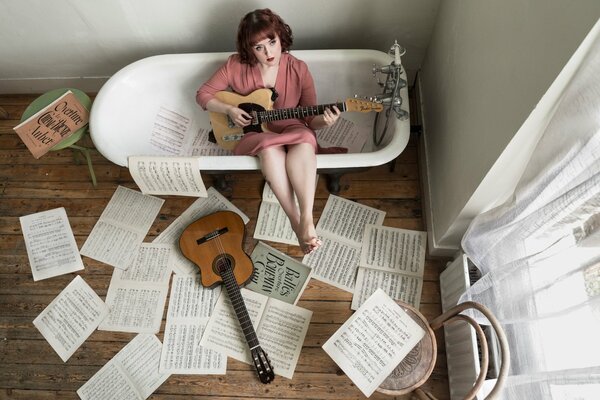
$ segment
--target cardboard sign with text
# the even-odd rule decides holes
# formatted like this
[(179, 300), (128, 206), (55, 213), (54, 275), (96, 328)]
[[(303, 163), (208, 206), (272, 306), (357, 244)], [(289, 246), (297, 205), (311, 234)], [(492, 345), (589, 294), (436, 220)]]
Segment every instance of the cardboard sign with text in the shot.
[(89, 116), (89, 112), (79, 101), (73, 92), (67, 91), (66, 93), (41, 110), (13, 128), (35, 158), (38, 159), (56, 145), (70, 136), (88, 123)]

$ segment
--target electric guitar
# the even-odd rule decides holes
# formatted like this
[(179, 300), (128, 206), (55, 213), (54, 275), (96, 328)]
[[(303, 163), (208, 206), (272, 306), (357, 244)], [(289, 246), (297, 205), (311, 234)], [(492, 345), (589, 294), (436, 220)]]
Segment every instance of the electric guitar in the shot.
[(251, 321), (242, 296), (239, 287), (251, 278), (254, 268), (251, 258), (245, 253), (242, 247), (245, 235), (245, 227), (240, 215), (230, 211), (220, 211), (208, 215), (197, 220), (185, 228), (180, 237), (179, 243), (182, 254), (200, 268), (202, 286), (211, 287), (222, 282), (225, 286), (248, 345), (250, 349), (251, 356), (259, 378), (262, 383), (270, 383), (274, 378), (274, 373), (267, 354), (261, 347)]
[(342, 112), (348, 111), (357, 112), (379, 112), (383, 110), (383, 104), (354, 98), (349, 98), (343, 102), (303, 107), (280, 109), (273, 109), (272, 89), (257, 89), (245, 97), (229, 91), (221, 91), (216, 93), (215, 98), (227, 104), (236, 106), (251, 115), (251, 121), (249, 125), (242, 128), (236, 126), (227, 114), (208, 112), (216, 143), (225, 149), (232, 150), (245, 133), (252, 132), (262, 132), (267, 130), (267, 123), (272, 121), (307, 117), (323, 114), (326, 108), (331, 108), (335, 105)]

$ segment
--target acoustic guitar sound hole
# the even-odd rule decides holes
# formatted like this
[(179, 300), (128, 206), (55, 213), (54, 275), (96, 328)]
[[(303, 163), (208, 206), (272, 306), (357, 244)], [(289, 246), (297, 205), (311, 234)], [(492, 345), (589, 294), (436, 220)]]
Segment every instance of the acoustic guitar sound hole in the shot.
[(221, 276), (227, 269), (233, 269), (235, 264), (234, 258), (229, 254), (221, 254), (213, 260), (213, 271), (217, 274)]

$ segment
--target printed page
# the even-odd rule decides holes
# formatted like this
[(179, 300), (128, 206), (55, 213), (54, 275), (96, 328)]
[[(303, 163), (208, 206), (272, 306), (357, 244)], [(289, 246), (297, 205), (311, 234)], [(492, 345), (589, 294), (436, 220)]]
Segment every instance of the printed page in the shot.
[(312, 311), (280, 301), (274, 298), (269, 298), (266, 308), (260, 321), (257, 333), (261, 346), (267, 353), (271, 361), (275, 373), (288, 379), (292, 379), (299, 357), (312, 316)]
[(161, 325), (172, 270), (170, 260), (173, 256), (174, 250), (173, 246), (162, 244), (142, 243), (136, 256), (126, 270), (114, 269), (106, 297), (106, 303), (109, 308), (109, 313), (99, 326), (98, 330), (145, 333), (158, 333)]
[(226, 156), (233, 155), (233, 151), (222, 148), (217, 144), (209, 141), (209, 129), (199, 128), (189, 143), (185, 145), (180, 154), (183, 156)]
[(138, 399), (143, 400), (148, 398), (171, 375), (158, 372), (158, 368), (162, 344), (156, 336), (151, 334), (139, 334), (81, 387), (76, 392), (82, 400), (93, 400)]
[(175, 274), (173, 279), (166, 324), (160, 364), (160, 372), (183, 374), (226, 374), (227, 357), (223, 354), (200, 345), (200, 340), (222, 289), (219, 285), (213, 289), (203, 287), (200, 282), (200, 275), (179, 275)]
[(46, 308), (32, 322), (65, 363), (97, 327), (108, 312), (108, 308), (102, 300), (86, 282), (80, 276), (76, 276)]
[(311, 268), (303, 264), (266, 244), (262, 242), (258, 242), (253, 251), (251, 257), (254, 267), (254, 272), (250, 281), (245, 288), (291, 304), (296, 304), (310, 279), (312, 271)]
[(212, 187), (207, 190), (208, 197), (198, 199), (193, 203), (157, 237), (154, 239), (153, 243), (163, 243), (173, 245), (176, 249), (173, 264), (174, 273), (191, 274), (198, 272), (198, 267), (196, 266), (183, 255), (179, 249), (179, 240), (182, 233), (188, 225), (202, 217), (218, 211), (227, 210), (235, 212), (240, 216), (246, 225), (250, 219), (239, 209)]
[(369, 397), (375, 390), (389, 375), (425, 334), (424, 330), (393, 300), (381, 290), (377, 290), (327, 341), (322, 347), (332, 359), (346, 374), (365, 396)]
[(323, 147), (330, 147), (334, 146), (339, 147), (345, 147), (348, 149), (348, 153), (360, 153), (372, 130), (361, 128), (358, 125), (344, 117), (340, 117), (337, 122), (333, 125), (317, 131), (317, 136), (319, 144)]
[(191, 119), (179, 111), (172, 110), (172, 107), (160, 106), (156, 116), (152, 130), (150, 142), (153, 147), (159, 150), (162, 154), (179, 155), (185, 147), (187, 132), (190, 126)]
[(265, 183), (263, 191), (262, 200), (253, 237), (258, 240), (265, 240), (294, 245), (298, 245), (298, 240), (291, 226), (289, 219), (275, 196), (268, 183)]
[[(248, 364), (252, 364), (249, 348), (226, 290), (222, 290), (202, 338), (200, 344), (238, 360)], [(266, 306), (268, 299), (266, 296), (241, 288), (241, 293), (252, 324), (256, 332), (258, 323)]]
[(131, 258), (135, 256), (139, 247), (143, 241), (159, 212), (165, 200), (143, 194), (134, 190), (119, 186), (101, 215), (81, 249), (81, 254), (121, 269), (125, 268), (129, 265)]
[(401, 300), (418, 308), (420, 304), (420, 298), (422, 290), (426, 245), (426, 232), (415, 231), (383, 226), (368, 225), (365, 231), (357, 280), (357, 284), (355, 289), (351, 308), (356, 309), (379, 287), (395, 300)]
[(40, 280), (84, 269), (84, 267), (65, 209), (61, 207), (55, 209), (19, 217), (34, 281)]
[(334, 195), (330, 195), (316, 227), (317, 233), (323, 243), (319, 249), (303, 258), (302, 263), (309, 266), (313, 269), (313, 277), (343, 290), (352, 292), (354, 288), (357, 270), (360, 259), (364, 230), (368, 224), (382, 225), (386, 212), (357, 203)]
[[(241, 288), (242, 296), (261, 346), (268, 355), (276, 374), (291, 379), (293, 375), (312, 315), (312, 311)], [(253, 365), (250, 356), (250, 351), (230, 301), (224, 290), (216, 306), (202, 339), (201, 344), (224, 353), (240, 361)]]
[(351, 310), (357, 310), (377, 289), (381, 289), (394, 300), (400, 300), (413, 306), (418, 309), (420, 306), (420, 301), (423, 284), (423, 279), (418, 277), (368, 268), (359, 267), (358, 270), (351, 306)]
[(199, 197), (207, 197), (207, 192), (201, 177), (198, 158), (192, 157), (173, 157), (157, 156), (153, 157), (145, 156), (128, 156), (129, 171), (142, 193), (146, 194), (163, 195), (175, 195)]

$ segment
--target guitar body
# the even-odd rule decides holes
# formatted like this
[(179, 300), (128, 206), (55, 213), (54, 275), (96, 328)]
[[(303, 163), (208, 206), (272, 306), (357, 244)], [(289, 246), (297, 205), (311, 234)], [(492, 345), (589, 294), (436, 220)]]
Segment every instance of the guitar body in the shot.
[[(267, 123), (261, 123), (254, 121), (249, 125), (243, 128), (235, 126), (227, 114), (209, 112), (211, 124), (217, 143), (223, 148), (230, 150), (234, 148), (245, 133), (252, 132), (263, 132), (267, 130)], [(232, 92), (222, 91), (216, 93), (215, 98), (227, 104), (233, 105), (244, 110), (251, 115), (255, 112), (259, 112), (272, 109), (273, 102), (271, 101), (272, 91), (269, 89), (259, 89), (246, 96), (242, 96)]]
[(280, 109), (273, 109), (272, 89), (257, 89), (248, 95), (243, 96), (227, 91), (220, 91), (215, 94), (215, 98), (224, 103), (235, 106), (247, 112), (252, 118), (250, 124), (242, 128), (236, 126), (227, 114), (208, 112), (215, 139), (218, 145), (232, 151), (246, 132), (263, 132), (268, 130), (267, 123), (272, 121), (290, 119), (296, 119), (323, 114), (326, 109), (335, 106), (341, 111), (368, 112), (379, 112), (384, 109), (382, 104), (351, 97), (344, 102), (303, 107)]
[[(242, 247), (245, 235), (245, 226), (240, 216), (234, 212), (226, 211), (220, 211), (206, 216), (197, 220), (186, 227), (180, 238), (179, 244), (183, 255), (200, 268), (202, 285), (206, 287), (212, 287), (223, 282), (219, 270), (223, 263), (230, 262), (238, 285), (243, 285), (250, 279), (254, 271), (254, 267), (251, 259), (244, 251)], [(224, 228), (228, 230), (212, 240), (205, 240), (200, 243), (196, 241)]]
[(232, 211), (220, 211), (208, 215), (197, 220), (186, 227), (180, 237), (179, 243), (182, 254), (200, 268), (202, 286), (211, 287), (223, 282), (249, 347), (252, 360), (261, 383), (270, 383), (274, 378), (274, 373), (267, 354), (261, 347), (248, 314), (239, 286), (246, 283), (252, 276), (254, 268), (251, 258), (244, 252), (243, 247), (245, 235), (245, 226), (240, 216)]

